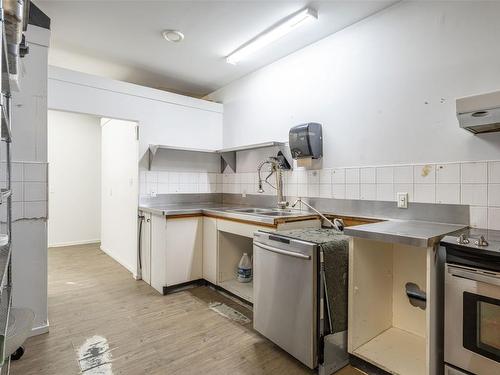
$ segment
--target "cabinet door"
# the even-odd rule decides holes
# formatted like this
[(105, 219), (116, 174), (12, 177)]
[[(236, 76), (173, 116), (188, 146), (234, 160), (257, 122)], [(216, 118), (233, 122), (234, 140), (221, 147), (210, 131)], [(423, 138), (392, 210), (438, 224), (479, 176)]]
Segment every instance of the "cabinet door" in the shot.
[(141, 247), (139, 255), (139, 263), (141, 271), (141, 276), (142, 280), (151, 285), (151, 220), (151, 214), (145, 212), (141, 214), (143, 214), (144, 218), (142, 221), (142, 226), (140, 230), (140, 239)]
[(167, 243), (166, 276), (167, 286), (170, 286), (195, 280), (202, 278), (202, 263), (203, 255), (202, 251), (203, 243), (203, 224), (202, 217), (193, 217), (189, 218), (177, 218), (166, 221), (166, 239)]
[(208, 217), (204, 217), (203, 220), (203, 272), (202, 274), (204, 279), (214, 284), (218, 283), (217, 282), (217, 249), (218, 245), (217, 240), (217, 219)]
[(167, 280), (166, 276), (167, 268), (167, 241), (166, 237), (167, 231), (167, 221), (165, 217), (161, 215), (151, 215), (151, 281), (150, 285), (158, 291), (158, 292), (163, 293), (163, 287), (167, 286)]

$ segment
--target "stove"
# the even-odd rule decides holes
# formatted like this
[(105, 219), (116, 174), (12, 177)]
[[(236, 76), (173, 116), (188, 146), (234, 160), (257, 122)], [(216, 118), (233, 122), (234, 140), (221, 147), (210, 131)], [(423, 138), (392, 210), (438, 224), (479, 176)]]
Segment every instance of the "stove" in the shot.
[(466, 374), (500, 374), (500, 231), (479, 229), (468, 229), (451, 236), (447, 236), (442, 239), (441, 244), (446, 250), (445, 281), (445, 334), (444, 347), (445, 375)]
[(446, 247), (446, 262), (449, 263), (472, 267), (476, 267), (494, 271), (500, 272), (500, 230), (493, 230), (473, 228), (468, 228), (453, 235), (445, 236), (441, 241), (441, 246)]

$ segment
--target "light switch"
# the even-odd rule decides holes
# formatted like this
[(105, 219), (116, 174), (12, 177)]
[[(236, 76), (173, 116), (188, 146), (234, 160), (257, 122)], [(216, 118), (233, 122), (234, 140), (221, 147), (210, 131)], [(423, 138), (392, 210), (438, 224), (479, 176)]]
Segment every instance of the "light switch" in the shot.
[(404, 192), (398, 192), (397, 195), (397, 207), (400, 208), (408, 208), (408, 193)]

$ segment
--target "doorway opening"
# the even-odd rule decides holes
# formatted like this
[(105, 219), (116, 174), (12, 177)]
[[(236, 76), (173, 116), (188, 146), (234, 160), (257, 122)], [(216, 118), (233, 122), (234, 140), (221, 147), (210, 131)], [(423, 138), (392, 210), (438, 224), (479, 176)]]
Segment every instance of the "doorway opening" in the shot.
[(92, 115), (50, 110), (48, 114), (49, 207), (48, 230), (48, 248), (71, 246), (83, 246), (96, 243), (99, 248), (136, 276), (137, 272), (137, 215), (138, 193), (138, 155), (137, 122), (106, 118)]

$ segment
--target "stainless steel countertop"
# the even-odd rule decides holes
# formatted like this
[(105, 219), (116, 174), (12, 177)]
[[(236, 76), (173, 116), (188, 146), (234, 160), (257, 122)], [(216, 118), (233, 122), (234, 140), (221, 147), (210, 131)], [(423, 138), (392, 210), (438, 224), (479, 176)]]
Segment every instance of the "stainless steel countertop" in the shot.
[[(152, 213), (158, 215), (168, 216), (177, 215), (198, 214), (202, 214), (204, 209), (222, 209), (230, 207), (221, 203), (177, 203), (175, 204), (149, 205), (140, 205), (139, 210)], [(230, 206), (234, 208), (234, 205)]]
[(410, 245), (418, 247), (425, 247), (432, 246), (441, 239), (444, 235), (462, 230), (468, 226), (464, 225), (459, 225), (438, 223), (422, 221), (402, 220), (387, 220), (379, 222), (355, 226), (345, 228), (344, 233), (350, 236), (376, 240), (386, 242), (398, 243)]
[(238, 206), (219, 203), (180, 203), (178, 204), (148, 205), (140, 205), (139, 210), (152, 213), (157, 215), (170, 216), (180, 215), (203, 214), (212, 215), (225, 218), (272, 225), (276, 224), (277, 220), (289, 220), (299, 218), (320, 217), (313, 212), (297, 210), (290, 210), (290, 213), (282, 216), (270, 216), (253, 213), (236, 212), (232, 210), (244, 209), (247, 206)]

